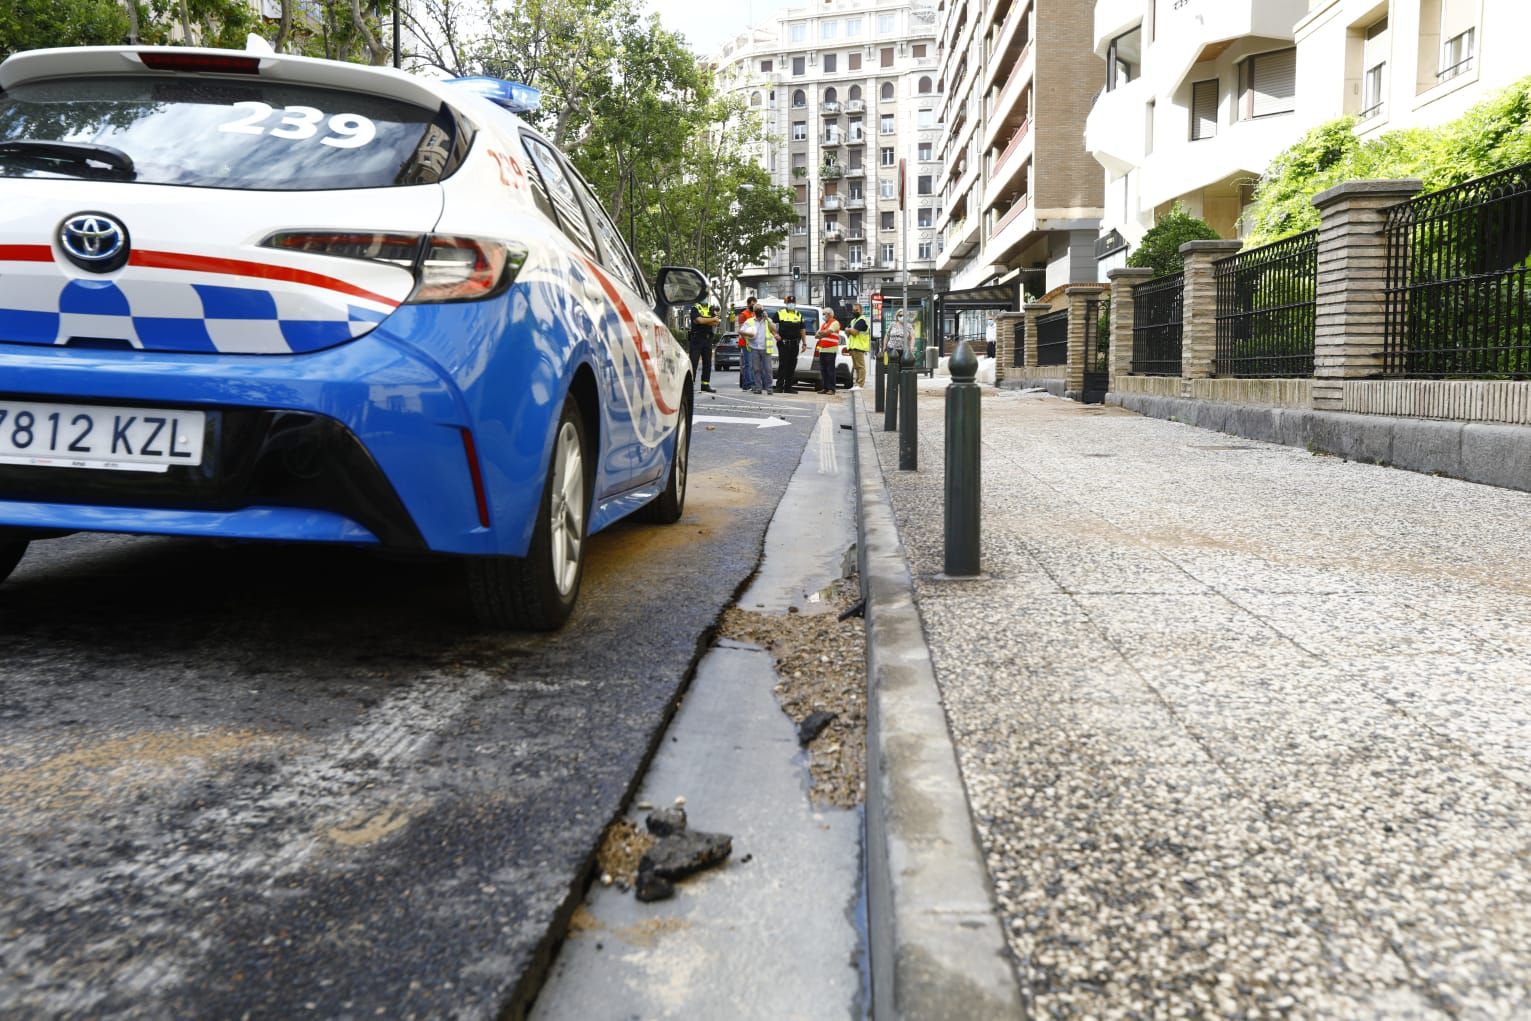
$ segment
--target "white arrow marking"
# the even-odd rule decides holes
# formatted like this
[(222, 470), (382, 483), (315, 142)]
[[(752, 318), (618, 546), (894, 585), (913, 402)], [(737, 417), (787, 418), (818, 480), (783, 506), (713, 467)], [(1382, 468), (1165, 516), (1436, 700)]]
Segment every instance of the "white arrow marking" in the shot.
[(700, 423), (747, 424), (754, 424), (759, 429), (787, 426), (789, 423), (785, 420), (772, 415), (764, 419), (726, 416), (695, 415), (692, 421)]

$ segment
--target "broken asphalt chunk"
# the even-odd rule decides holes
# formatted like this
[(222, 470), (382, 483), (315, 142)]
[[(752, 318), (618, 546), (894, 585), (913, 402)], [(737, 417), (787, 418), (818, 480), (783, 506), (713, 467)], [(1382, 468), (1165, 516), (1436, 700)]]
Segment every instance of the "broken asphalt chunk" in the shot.
[(837, 718), (835, 713), (824, 711), (815, 711), (808, 716), (798, 725), (797, 732), (798, 740), (800, 745), (806, 747), (832, 722)]
[(732, 840), (731, 835), (691, 831), (682, 831), (662, 838), (645, 853), (639, 867), (640, 885), (645, 871), (667, 880), (680, 879), (719, 864), (731, 854)]

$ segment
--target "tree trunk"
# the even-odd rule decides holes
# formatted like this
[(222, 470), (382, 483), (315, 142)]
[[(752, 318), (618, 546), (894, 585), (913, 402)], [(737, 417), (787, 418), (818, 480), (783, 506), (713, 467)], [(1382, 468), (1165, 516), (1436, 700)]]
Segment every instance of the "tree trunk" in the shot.
[(291, 32), (293, 8), (293, 0), (281, 0), (279, 28), (273, 48), (279, 53), (283, 51)]
[(350, 11), (352, 20), (367, 52), (368, 63), (375, 66), (385, 66), (388, 62), (388, 49), (380, 42), (367, 23), (360, 8), (360, 0), (350, 0)]
[(184, 38), (182, 44), (190, 46), (197, 44), (192, 33), (192, 25), (187, 0), (180, 0), (180, 7), (181, 21)]
[(129, 22), (129, 44), (137, 46), (140, 42), (140, 31), (139, 16), (136, 0), (124, 0)]

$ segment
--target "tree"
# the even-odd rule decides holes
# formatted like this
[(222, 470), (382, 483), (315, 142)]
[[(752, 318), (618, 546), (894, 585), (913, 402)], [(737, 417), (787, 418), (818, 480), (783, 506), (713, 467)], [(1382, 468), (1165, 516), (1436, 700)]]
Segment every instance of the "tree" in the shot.
[(0, 5), (0, 59), (23, 50), (61, 46), (86, 45), (122, 45), (128, 41), (131, 26), (127, 11), (119, 0), (8, 0)]
[(1220, 235), (1204, 221), (1190, 214), (1178, 201), (1167, 215), (1146, 232), (1140, 246), (1127, 259), (1129, 267), (1150, 267), (1156, 277), (1179, 272), (1183, 269), (1183, 259), (1179, 250), (1183, 243), (1198, 240), (1216, 240)]

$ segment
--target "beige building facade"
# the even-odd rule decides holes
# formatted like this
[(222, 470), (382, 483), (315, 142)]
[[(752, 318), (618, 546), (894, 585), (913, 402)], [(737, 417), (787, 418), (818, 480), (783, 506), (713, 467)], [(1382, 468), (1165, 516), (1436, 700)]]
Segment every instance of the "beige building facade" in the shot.
[[(934, 7), (908, 0), (830, 0), (817, 6), (784, 11), (774, 20), (739, 35), (710, 60), (722, 86), (741, 95), (752, 112), (762, 118), (770, 138), (758, 155), (776, 183), (792, 191), (798, 219), (785, 246), (773, 252), (767, 264), (744, 269), (738, 282), (745, 290), (841, 307), (875, 292), (895, 293), (903, 286), (906, 253), (911, 291), (929, 291), (933, 284), (940, 198), (937, 193), (940, 105)], [(899, 161), (904, 165), (905, 210), (899, 210)]]
[(1093, 248), (1103, 208), (1099, 169), (1082, 144), (1083, 123), (1099, 76), (1088, 57), (1093, 31), (1093, 8), (1089, 0), (940, 0), (941, 80), (945, 87), (942, 194), (944, 206), (937, 269), (948, 274), (953, 291), (1019, 278), (1027, 294), (1041, 295), (1071, 283), (1096, 281)]
[(1086, 147), (1104, 170), (1105, 213), (1096, 252), (1102, 271), (1122, 265), (1150, 227), (1178, 202), (1226, 238), (1237, 238), (1245, 232), (1244, 212), (1269, 162), (1314, 125), (1351, 113), (1363, 138), (1400, 127), (1437, 125), (1460, 115), (1467, 107), (1531, 71), (1531, 56), (1522, 43), (1531, 24), (1531, 4), (1524, 0), (1096, 0), (1093, 49), (1101, 61), (1085, 132)]

